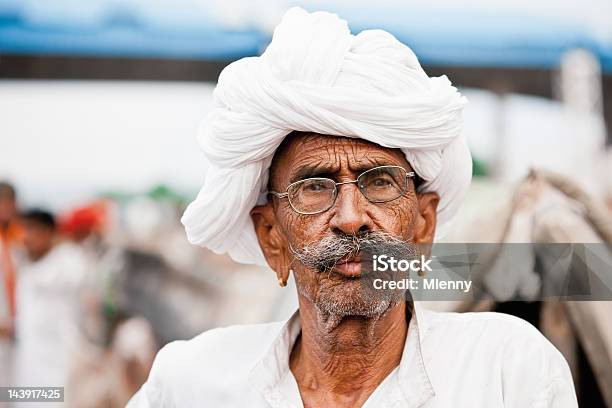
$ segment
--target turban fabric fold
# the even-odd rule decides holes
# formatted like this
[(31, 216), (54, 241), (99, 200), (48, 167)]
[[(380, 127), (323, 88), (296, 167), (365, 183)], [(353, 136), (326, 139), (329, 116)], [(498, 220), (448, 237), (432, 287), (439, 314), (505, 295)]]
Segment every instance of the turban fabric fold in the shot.
[(214, 94), (214, 107), (205, 117), (200, 128), (198, 140), (208, 162), (204, 183), (196, 199), (188, 207), (181, 219), (191, 243), (207, 247), (218, 253), (228, 253), (237, 262), (265, 264), (249, 213), (255, 205), (265, 203), (269, 168), (275, 151), (286, 136), (294, 130), (330, 135), (361, 138), (382, 146), (401, 149), (416, 173), (425, 181), (419, 188), (421, 192), (434, 191), (440, 195), (437, 217), (436, 239), (444, 235), (466, 192), (471, 178), (471, 157), (462, 132), (462, 109), (467, 102), (445, 76), (428, 78), (411, 49), (383, 30), (367, 30), (352, 36), (346, 22), (334, 14), (323, 12), (308, 13), (299, 7), (288, 10), (274, 32), (272, 41), (261, 56), (244, 58), (228, 65), (221, 73)]

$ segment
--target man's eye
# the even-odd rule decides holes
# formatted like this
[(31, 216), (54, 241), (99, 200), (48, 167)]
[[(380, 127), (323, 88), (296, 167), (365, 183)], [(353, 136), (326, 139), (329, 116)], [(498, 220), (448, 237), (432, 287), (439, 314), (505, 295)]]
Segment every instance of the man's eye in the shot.
[(327, 188), (326, 184), (322, 183), (311, 183), (306, 186), (306, 190), (309, 191), (321, 191), (326, 189)]
[(391, 185), (392, 183), (390, 182), (392, 181), (387, 178), (380, 177), (375, 179), (370, 182), (370, 186), (375, 187), (386, 187)]

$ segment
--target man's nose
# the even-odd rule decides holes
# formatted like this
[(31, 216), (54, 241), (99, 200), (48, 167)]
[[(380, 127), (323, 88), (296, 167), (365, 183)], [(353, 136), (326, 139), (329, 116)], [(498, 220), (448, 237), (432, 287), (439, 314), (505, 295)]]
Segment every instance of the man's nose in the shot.
[(359, 190), (355, 183), (338, 185), (338, 196), (335, 203), (335, 209), (334, 214), (330, 222), (330, 227), (333, 232), (349, 235), (359, 235), (371, 231), (373, 227), (372, 221), (366, 210), (368, 204), (367, 200)]

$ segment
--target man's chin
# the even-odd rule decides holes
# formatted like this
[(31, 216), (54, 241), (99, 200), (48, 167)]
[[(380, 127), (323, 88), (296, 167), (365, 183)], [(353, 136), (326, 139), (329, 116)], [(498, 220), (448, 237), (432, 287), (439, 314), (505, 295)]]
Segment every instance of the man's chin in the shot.
[(373, 296), (364, 291), (361, 283), (356, 280), (329, 288), (321, 288), (315, 301), (315, 305), (319, 311), (325, 315), (340, 317), (354, 316), (361, 317), (375, 317), (381, 315), (399, 302), (399, 299), (385, 298), (378, 296)]

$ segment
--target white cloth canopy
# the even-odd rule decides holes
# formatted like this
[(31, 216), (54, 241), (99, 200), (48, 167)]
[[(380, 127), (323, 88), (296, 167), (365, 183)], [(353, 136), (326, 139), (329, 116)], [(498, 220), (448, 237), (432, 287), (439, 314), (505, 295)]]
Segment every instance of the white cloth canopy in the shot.
[(248, 212), (258, 203), (265, 203), (269, 167), (275, 151), (285, 137), (294, 130), (316, 132), (322, 134), (362, 138), (382, 146), (402, 149), (417, 174), (426, 181), (419, 190), (437, 192), (440, 196), (436, 237), (444, 235), (466, 192), (471, 178), (471, 157), (462, 132), (462, 109), (467, 102), (446, 77), (427, 77), (412, 50), (383, 30), (367, 30), (352, 36), (346, 22), (336, 15), (325, 12), (308, 13), (299, 7), (288, 10), (274, 32), (272, 41), (261, 56), (244, 58), (227, 66), (222, 72), (214, 92), (215, 106), (204, 119), (199, 133), (199, 142), (209, 164), (202, 190), (184, 213), (182, 220), (191, 243), (207, 247), (218, 253), (228, 253), (237, 262), (266, 264)]

